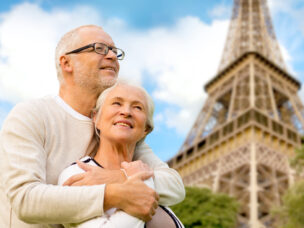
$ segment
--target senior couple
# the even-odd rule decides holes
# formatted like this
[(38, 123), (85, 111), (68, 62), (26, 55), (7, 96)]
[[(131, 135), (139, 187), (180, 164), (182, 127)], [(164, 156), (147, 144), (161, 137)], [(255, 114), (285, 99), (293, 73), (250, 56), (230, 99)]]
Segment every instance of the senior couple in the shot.
[[(16, 105), (4, 122), (0, 137), (0, 227), (26, 228), (43, 227), (146, 227), (182, 227), (181, 223), (167, 207), (183, 200), (185, 192), (183, 184), (178, 173), (156, 157), (144, 140), (145, 136), (153, 130), (153, 103), (149, 95), (140, 87), (116, 80), (119, 70), (119, 59), (123, 59), (125, 53), (116, 47), (110, 36), (102, 28), (92, 25), (77, 28), (65, 34), (58, 43), (56, 50), (56, 62), (57, 74), (60, 84), (59, 95), (54, 97), (46, 97)], [(91, 114), (96, 104), (92, 119)]]

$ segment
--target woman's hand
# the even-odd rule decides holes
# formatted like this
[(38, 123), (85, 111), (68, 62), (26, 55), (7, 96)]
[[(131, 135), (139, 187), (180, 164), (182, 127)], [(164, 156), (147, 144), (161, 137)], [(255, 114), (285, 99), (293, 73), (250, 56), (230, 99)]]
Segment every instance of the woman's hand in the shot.
[(129, 177), (137, 173), (142, 172), (149, 172), (153, 171), (148, 165), (139, 160), (131, 162), (122, 162), (121, 164), (121, 168), (125, 170), (128, 177)]

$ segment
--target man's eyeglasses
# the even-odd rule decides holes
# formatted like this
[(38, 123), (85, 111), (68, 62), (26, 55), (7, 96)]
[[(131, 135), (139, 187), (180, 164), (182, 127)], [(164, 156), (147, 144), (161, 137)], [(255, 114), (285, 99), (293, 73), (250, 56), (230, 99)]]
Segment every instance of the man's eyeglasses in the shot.
[(105, 44), (101, 43), (94, 43), (87, 45), (69, 52), (65, 53), (66, 55), (78, 53), (86, 49), (90, 48), (94, 48), (94, 51), (98, 54), (105, 55), (109, 54), (108, 53), (110, 49), (116, 56), (118, 60), (123, 60), (125, 55), (124, 51), (118, 48), (109, 46)]

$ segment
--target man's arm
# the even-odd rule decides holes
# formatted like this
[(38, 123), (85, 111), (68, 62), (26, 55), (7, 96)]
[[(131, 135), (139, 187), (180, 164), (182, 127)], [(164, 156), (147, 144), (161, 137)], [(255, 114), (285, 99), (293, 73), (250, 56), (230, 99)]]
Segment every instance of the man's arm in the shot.
[(9, 115), (2, 128), (0, 140), (0, 177), (2, 186), (16, 215), (22, 220), (29, 223), (66, 223), (79, 222), (94, 217), (103, 215), (103, 204), (104, 186), (68, 187), (57, 186), (46, 184), (46, 169), (47, 155), (43, 146), (45, 142), (44, 134), (45, 128), (41, 117), (41, 113), (33, 107), (28, 105), (23, 104), (17, 106)]
[[(123, 223), (123, 227), (138, 228), (143, 228), (145, 223), (144, 221), (128, 214), (125, 212), (117, 209), (114, 213), (109, 216), (102, 216), (94, 218), (79, 224), (76, 226), (79, 228), (100, 227), (111, 228), (121, 227)], [(79, 165), (74, 164), (63, 170), (59, 177), (58, 184), (61, 185), (70, 177), (76, 174), (80, 174), (86, 172), (82, 169), (85, 169), (87, 173), (91, 171), (89, 170), (95, 166), (85, 165), (78, 162)], [(152, 172), (141, 172), (129, 178), (127, 182), (133, 182), (134, 187), (131, 192), (140, 188), (142, 184), (147, 185), (154, 189), (154, 185), (152, 177)], [(118, 186), (113, 192), (109, 189), (116, 185), (105, 186), (110, 188), (105, 191), (106, 193), (111, 192), (105, 198), (105, 205), (106, 203), (106, 199), (118, 200), (115, 202), (115, 206), (121, 206), (124, 202), (118, 199), (117, 196), (125, 195), (129, 193), (125, 191), (130, 187), (127, 187), (123, 184), (117, 184)], [(133, 199), (129, 199), (130, 201), (128, 206), (130, 207), (133, 203)], [(137, 198), (141, 198), (140, 193), (142, 192), (137, 192), (140, 194), (136, 194)], [(143, 179), (149, 178), (144, 184)], [(142, 204), (147, 205), (147, 202), (142, 202)], [(115, 194), (116, 190), (119, 193)], [(155, 204), (157, 208), (157, 201)], [(114, 205), (108, 207), (112, 208)], [(154, 201), (154, 197), (152, 200)], [(146, 199), (146, 197), (143, 198)]]
[[(58, 184), (61, 185), (72, 184), (72, 186), (95, 185), (97, 183), (105, 185), (104, 205), (104, 212), (111, 208), (116, 208), (124, 210), (129, 214), (145, 221), (151, 220), (156, 208), (157, 209), (159, 197), (154, 190), (154, 182), (152, 182), (153, 189), (149, 187), (152, 184), (146, 184), (152, 181), (148, 181), (144, 181), (153, 177), (153, 172), (149, 169), (142, 169), (135, 165), (136, 168), (132, 170), (137, 172), (132, 174), (132, 176), (127, 179), (120, 169), (118, 171), (119, 175), (115, 170), (109, 170), (83, 163), (78, 161), (77, 164), (72, 165), (62, 171), (58, 180)], [(120, 178), (113, 178), (115, 179), (104, 183), (104, 180), (108, 180), (110, 178), (100, 178), (100, 176), (114, 176), (123, 176)]]
[(160, 197), (159, 204), (164, 206), (168, 206), (176, 204), (182, 201), (185, 197), (185, 191), (183, 183), (181, 178), (177, 171), (171, 168), (169, 168), (167, 164), (162, 161), (156, 156), (148, 145), (144, 141), (142, 144), (137, 146), (133, 159), (134, 160), (140, 160), (149, 165), (149, 167), (153, 169), (155, 178), (154, 179), (155, 189), (159, 196)]
[[(148, 165), (154, 172), (154, 177), (155, 189), (159, 196), (160, 197), (159, 204), (164, 206), (168, 206), (176, 204), (180, 202), (184, 199), (185, 195), (185, 191), (183, 183), (179, 174), (173, 169), (169, 168), (167, 164), (163, 162), (157, 157), (146, 143), (144, 143), (139, 146), (137, 146), (133, 160), (140, 160)], [(78, 185), (91, 185), (102, 184), (107, 183), (120, 182), (123, 176), (122, 172), (118, 171), (110, 171), (106, 173), (105, 171), (97, 167), (90, 167), (85, 174), (78, 174), (70, 178), (65, 184), (77, 186)], [(124, 200), (124, 196), (122, 195), (120, 200)], [(140, 206), (137, 210), (141, 211)], [(111, 180), (107, 181), (110, 177)], [(82, 165), (85, 170), (85, 166)], [(104, 196), (107, 198), (107, 195)]]

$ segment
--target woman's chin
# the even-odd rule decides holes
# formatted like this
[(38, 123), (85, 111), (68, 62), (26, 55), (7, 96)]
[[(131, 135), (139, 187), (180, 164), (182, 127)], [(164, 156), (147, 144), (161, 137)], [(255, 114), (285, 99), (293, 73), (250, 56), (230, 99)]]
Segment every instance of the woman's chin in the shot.
[(132, 137), (129, 136), (131, 135), (122, 134), (120, 135), (116, 135), (114, 139), (112, 139), (112, 143), (113, 142), (116, 144), (126, 144), (124, 145), (136, 144), (137, 140), (136, 140)]

